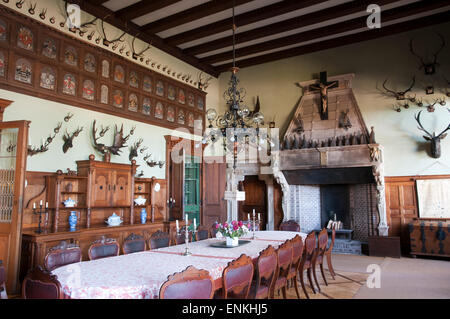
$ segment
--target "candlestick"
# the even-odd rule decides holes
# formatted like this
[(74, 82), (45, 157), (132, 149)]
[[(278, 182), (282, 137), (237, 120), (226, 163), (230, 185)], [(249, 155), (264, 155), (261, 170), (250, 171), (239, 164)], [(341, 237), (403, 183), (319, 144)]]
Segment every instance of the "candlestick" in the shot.
[(40, 201), (40, 207), (42, 207), (42, 205), (43, 201), (41, 199)]
[(45, 225), (47, 224), (48, 218), (48, 212), (46, 209), (42, 210), (42, 202), (41, 200), (40, 209), (38, 210), (36, 210), (36, 206), (34, 202), (33, 209), (33, 214), (38, 215), (39, 215), (39, 219), (38, 228), (35, 232), (39, 234), (43, 232), (42, 227), (41, 229), (42, 218), (42, 214), (45, 214), (46, 218), (45, 221)]

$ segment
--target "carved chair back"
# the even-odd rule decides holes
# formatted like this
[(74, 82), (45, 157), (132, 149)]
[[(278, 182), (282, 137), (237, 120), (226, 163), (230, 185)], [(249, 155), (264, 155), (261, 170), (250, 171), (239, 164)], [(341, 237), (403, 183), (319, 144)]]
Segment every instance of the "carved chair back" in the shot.
[(168, 280), (161, 286), (159, 294), (159, 299), (212, 299), (214, 292), (214, 283), (208, 271), (206, 270), (199, 270), (192, 266), (188, 266), (184, 271), (168, 276)]
[(6, 290), (5, 286), (6, 282), (6, 271), (3, 265), (3, 261), (1, 259), (0, 262), (0, 299), (3, 299), (3, 297), (7, 298), (6, 294)]
[(167, 247), (170, 245), (170, 237), (169, 233), (158, 230), (158, 231), (154, 233), (150, 236), (149, 243), (149, 248), (152, 249), (156, 249), (160, 248)]
[(326, 228), (324, 228), (319, 232), (318, 237), (318, 244), (316, 252), (316, 258), (319, 263), (321, 263), (324, 255), (325, 254), (328, 242), (328, 233)]
[(105, 238), (103, 235), (102, 239), (95, 241), (90, 247), (88, 251), (89, 259), (92, 260), (115, 256), (118, 256), (120, 250), (119, 245), (115, 239), (109, 238)]
[(252, 293), (251, 298), (268, 298), (270, 290), (274, 281), (276, 273), (277, 267), (277, 255), (275, 250), (273, 246), (269, 245), (267, 248), (260, 253), (256, 263), (256, 280), (254, 290), (252, 287)]
[(293, 248), (290, 240), (286, 240), (283, 244), (279, 246), (277, 250), (278, 268), (277, 279), (283, 278), (287, 278), (288, 275), (291, 267), (293, 256)]
[(25, 299), (64, 299), (64, 295), (62, 291), (61, 286), (56, 276), (45, 270), (41, 266), (37, 266), (37, 267), (30, 270), (24, 280), (22, 286), (22, 297)]
[(143, 236), (137, 235), (133, 233), (132, 233), (124, 240), (122, 250), (123, 248), (123, 254), (127, 254), (144, 251), (146, 250), (146, 242)]
[(62, 240), (60, 244), (51, 248), (45, 258), (44, 265), (46, 270), (51, 272), (51, 271), (62, 266), (74, 263), (81, 262), (82, 258), (81, 248), (77, 245), (68, 243)]
[(325, 253), (326, 254), (331, 254), (332, 250), (334, 246), (336, 231), (334, 226), (332, 229), (331, 240), (330, 244)]
[(254, 268), (252, 260), (248, 255), (242, 254), (240, 257), (230, 262), (223, 272), (222, 278), (223, 286), (223, 298), (226, 299), (232, 298), (241, 299), (247, 299), (251, 286), (254, 272)]
[(300, 263), (302, 258), (304, 247), (303, 241), (301, 236), (300, 235), (296, 235), (291, 241), (293, 252), (291, 268), (293, 270), (298, 271)]
[[(172, 241), (173, 244), (176, 245), (185, 244), (185, 237), (186, 233), (185, 233), (187, 228), (188, 227), (184, 226), (180, 228), (179, 234), (178, 235), (175, 231), (174, 236), (174, 237)], [(192, 231), (191, 233), (188, 229), (188, 238), (189, 242), (192, 242)]]
[(196, 236), (195, 234), (196, 238), (197, 241), (201, 240), (205, 240), (209, 238), (210, 236), (208, 228), (204, 226), (200, 225), (197, 229)]
[(280, 225), (280, 230), (283, 231), (287, 231), (300, 232), (300, 226), (297, 222), (293, 220), (289, 220), (289, 221), (282, 222)]
[(314, 231), (311, 231), (307, 236), (304, 243), (304, 255), (301, 262), (301, 267), (303, 270), (303, 266), (307, 268), (309, 268), (312, 264), (312, 260), (315, 254), (316, 248), (316, 235)]

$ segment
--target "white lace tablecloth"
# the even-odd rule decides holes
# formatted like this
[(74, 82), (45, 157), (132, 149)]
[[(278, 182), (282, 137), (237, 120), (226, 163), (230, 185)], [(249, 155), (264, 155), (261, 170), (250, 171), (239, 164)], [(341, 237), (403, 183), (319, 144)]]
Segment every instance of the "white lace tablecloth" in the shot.
[[(263, 249), (270, 245), (277, 247), (286, 240), (294, 237), (298, 234), (305, 238), (306, 234), (294, 232), (270, 231), (260, 231), (255, 233), (256, 238), (249, 243), (235, 248), (219, 248), (210, 246), (213, 242), (224, 241), (224, 239), (212, 239), (189, 243), (189, 249), (192, 255), (188, 256), (181, 255), (185, 250), (185, 244), (148, 251), (71, 264), (55, 269), (52, 273), (57, 276), (62, 286), (64, 293), (71, 298), (78, 299), (141, 299), (158, 298), (160, 287), (166, 281), (168, 276), (176, 272), (182, 271), (191, 265), (199, 269), (207, 269), (214, 280), (220, 278), (224, 269), (230, 261), (244, 254), (256, 258)], [(241, 239), (251, 239), (251, 232)]]

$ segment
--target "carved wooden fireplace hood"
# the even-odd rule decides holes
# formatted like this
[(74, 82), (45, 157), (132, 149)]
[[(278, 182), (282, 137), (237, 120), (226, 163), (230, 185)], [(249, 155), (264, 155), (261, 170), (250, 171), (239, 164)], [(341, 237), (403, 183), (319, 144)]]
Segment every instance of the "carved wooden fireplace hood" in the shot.
[[(310, 87), (318, 82), (315, 80), (298, 83), (303, 89), (303, 95), (291, 120), (283, 139), (281, 150), (271, 152), (272, 161), (270, 166), (264, 166), (256, 164), (238, 164), (236, 170), (228, 169), (227, 187), (228, 191), (236, 190), (239, 181), (243, 180), (245, 175), (258, 175), (261, 180), (265, 180), (268, 187), (268, 196), (273, 207), (273, 190), (270, 186), (274, 178), (281, 185), (283, 193), (283, 205), (284, 220), (289, 220), (291, 216), (290, 201), (290, 185), (309, 184), (353, 184), (372, 183), (376, 185), (376, 191), (378, 214), (378, 235), (383, 236), (388, 236), (388, 229), (386, 216), (383, 154), (383, 147), (376, 143), (373, 129), (369, 132), (364, 122), (353, 92), (351, 82), (355, 74), (336, 75), (328, 79), (337, 82), (336, 87), (328, 90), (328, 119), (321, 119), (320, 108), (320, 94)], [(237, 218), (237, 203), (230, 200), (228, 204), (229, 218)], [(273, 208), (269, 203), (268, 212), (268, 228), (273, 230)]]

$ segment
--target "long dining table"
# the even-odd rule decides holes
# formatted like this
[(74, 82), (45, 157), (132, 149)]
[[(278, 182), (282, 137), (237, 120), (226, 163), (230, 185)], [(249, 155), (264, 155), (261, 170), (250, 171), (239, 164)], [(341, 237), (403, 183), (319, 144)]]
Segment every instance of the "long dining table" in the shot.
[(307, 235), (299, 232), (277, 231), (254, 231), (254, 237), (252, 231), (239, 239), (250, 241), (245, 244), (234, 248), (215, 247), (219, 242), (223, 242), (225, 238), (213, 238), (189, 243), (188, 247), (191, 255), (183, 255), (186, 245), (184, 244), (146, 251), (71, 264), (53, 270), (51, 274), (56, 275), (66, 296), (73, 299), (151, 299), (158, 298), (160, 288), (169, 275), (182, 271), (191, 265), (199, 269), (205, 269), (209, 272), (214, 281), (216, 289), (220, 288), (222, 273), (230, 261), (238, 258), (241, 254), (245, 254), (256, 260), (260, 252), (270, 245), (276, 248), (287, 240), (299, 235), (304, 239)]

